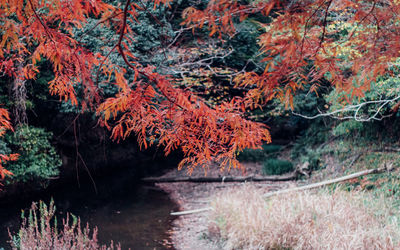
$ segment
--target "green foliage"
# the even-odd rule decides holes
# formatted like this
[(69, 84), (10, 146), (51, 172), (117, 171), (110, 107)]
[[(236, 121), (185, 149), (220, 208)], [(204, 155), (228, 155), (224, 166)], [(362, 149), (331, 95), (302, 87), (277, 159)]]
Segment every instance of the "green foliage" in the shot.
[(277, 155), (280, 151), (282, 148), (282, 146), (281, 145), (271, 144), (265, 144), (262, 146), (263, 150), (264, 154), (265, 154), (271, 157), (277, 157)]
[(262, 149), (245, 149), (241, 152), (239, 153), (238, 157), (239, 161), (246, 162), (259, 162), (263, 161), (267, 157), (277, 157), (278, 154), (281, 149), (281, 145), (268, 144), (262, 145)]
[(324, 126), (326, 125), (319, 120), (310, 124), (307, 130), (306, 129), (294, 144), (292, 149), (291, 156), (292, 159), (298, 159), (303, 156), (310, 152), (309, 149), (314, 148), (328, 141), (331, 135), (330, 130), (332, 129), (328, 126)]
[(290, 172), (294, 170), (294, 166), (293, 166), (292, 162), (284, 160), (278, 159), (268, 159), (263, 162), (263, 173), (266, 175), (279, 175), (284, 174)]
[(263, 150), (261, 149), (244, 149), (243, 151), (239, 153), (238, 157), (237, 157), (239, 161), (244, 162), (258, 162), (263, 160), (265, 156)]
[(5, 136), (5, 141), (1, 141), (0, 148), (1, 153), (9, 153), (11, 151), (20, 155), (18, 160), (14, 162), (9, 162), (6, 167), (14, 174), (11, 177), (11, 182), (23, 182), (38, 181), (41, 185), (46, 185), (49, 179), (58, 175), (59, 171), (58, 167), (60, 167), (62, 163), (60, 158), (51, 144), (49, 140), (53, 137), (51, 132), (47, 132), (43, 129), (30, 126), (21, 126), (16, 129), (15, 133), (12, 133)]
[(343, 136), (351, 134), (356, 134), (361, 131), (362, 131), (364, 127), (363, 123), (352, 120), (348, 120), (340, 123), (337, 126), (333, 128), (332, 133), (335, 136)]
[[(257, 42), (258, 37), (261, 33), (257, 20), (247, 20), (242, 22), (234, 25), (239, 32), (234, 36), (227, 41), (226, 47), (230, 47), (235, 48), (231, 55), (226, 58), (226, 62), (227, 66), (232, 67), (238, 69), (242, 69), (249, 61), (253, 61), (258, 62), (259, 58), (256, 57), (259, 56), (259, 46)], [(248, 65), (251, 68), (257, 66), (252, 64)]]

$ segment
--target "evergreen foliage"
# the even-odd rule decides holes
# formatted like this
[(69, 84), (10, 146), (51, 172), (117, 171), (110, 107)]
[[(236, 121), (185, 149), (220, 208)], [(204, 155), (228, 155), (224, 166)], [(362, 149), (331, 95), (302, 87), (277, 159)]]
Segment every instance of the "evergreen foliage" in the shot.
[(264, 144), (261, 149), (245, 149), (241, 152), (239, 153), (238, 158), (240, 161), (245, 162), (260, 162), (269, 157), (273, 157), (271, 158), (277, 157), (282, 147), (280, 145), (270, 144)]
[(273, 159), (268, 159), (263, 162), (263, 174), (268, 175), (280, 175), (293, 171), (294, 169), (293, 163), (289, 161), (280, 159), (276, 159), (272, 158)]
[(8, 183), (20, 182), (29, 183), (38, 183), (42, 185), (46, 185), (49, 179), (56, 177), (59, 173), (59, 168), (62, 162), (54, 147), (50, 143), (52, 136), (52, 132), (47, 132), (43, 129), (30, 126), (21, 126), (16, 129), (15, 132), (6, 135), (4, 141), (1, 141), (1, 153), (6, 154), (10, 152), (16, 152), (20, 155), (17, 161), (7, 163), (7, 167), (13, 174), (8, 180), (7, 178)]

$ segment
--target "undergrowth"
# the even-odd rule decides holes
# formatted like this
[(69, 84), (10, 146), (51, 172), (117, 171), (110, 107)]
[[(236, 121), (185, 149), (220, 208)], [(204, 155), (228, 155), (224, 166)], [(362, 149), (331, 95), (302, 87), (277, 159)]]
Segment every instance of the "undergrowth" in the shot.
[(292, 162), (284, 160), (279, 159), (275, 159), (271, 158), (273, 159), (268, 159), (263, 162), (263, 174), (268, 175), (281, 175), (290, 172), (294, 170), (294, 166), (293, 166)]
[(238, 155), (238, 160), (244, 162), (260, 162), (268, 158), (276, 158), (283, 146), (271, 144), (264, 144), (261, 149), (245, 149), (241, 152)]
[(262, 146), (262, 149), (246, 149), (239, 153), (238, 159), (243, 162), (258, 162), (262, 164), (262, 173), (265, 175), (279, 175), (287, 173), (293, 171), (294, 169), (293, 163), (289, 161), (277, 158), (282, 150), (282, 146), (278, 145), (270, 144), (266, 144)]

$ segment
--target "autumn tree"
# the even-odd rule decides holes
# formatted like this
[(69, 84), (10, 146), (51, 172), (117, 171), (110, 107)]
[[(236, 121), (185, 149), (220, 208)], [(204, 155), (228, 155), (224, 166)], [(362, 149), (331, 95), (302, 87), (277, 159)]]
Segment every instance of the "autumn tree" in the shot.
[[(0, 2), (0, 22), (2, 26), (0, 45), (0, 69), (15, 81), (17, 94), (22, 92), (24, 82), (35, 78), (40, 70), (38, 63), (44, 59), (51, 62), (55, 78), (48, 83), (50, 93), (84, 110), (94, 110), (98, 116), (99, 123), (110, 129), (114, 140), (124, 139), (133, 133), (144, 148), (154, 144), (162, 146), (167, 154), (180, 147), (185, 156), (178, 167), (188, 166), (190, 171), (197, 166), (207, 167), (210, 161), (217, 161), (221, 167), (240, 167), (236, 157), (237, 152), (247, 148), (255, 148), (271, 140), (267, 126), (253, 121), (244, 114), (248, 110), (262, 107), (273, 99), (279, 99), (289, 107), (293, 108), (293, 97), (299, 89), (310, 86), (310, 91), (317, 92), (322, 81), (328, 81), (343, 94), (337, 98), (347, 102), (354, 97), (362, 97), (379, 76), (394, 73), (393, 64), (399, 55), (399, 23), (397, 19), (400, 3), (394, 0), (382, 1), (336, 1), (332, 0), (282, 1), (277, 0), (247, 1), (212, 0), (198, 6), (193, 3), (182, 11), (182, 28), (172, 37), (159, 37), (163, 41), (160, 53), (168, 60), (167, 50), (176, 50), (181, 62), (163, 69), (140, 58), (130, 50), (136, 44), (135, 33), (129, 24), (135, 23), (140, 24), (139, 11), (143, 11), (162, 27), (163, 23), (151, 13), (152, 8), (174, 8), (174, 0), (128, 1), (113, 5), (104, 0), (72, 1), (7, 0)], [(261, 32), (258, 43), (261, 61), (256, 67), (230, 70), (230, 79), (241, 94), (216, 102), (210, 102), (202, 92), (195, 88), (184, 88), (189, 65), (199, 65), (208, 71), (200, 70), (199, 74), (210, 73), (221, 74), (210, 62), (225, 57), (226, 53), (215, 54), (212, 58), (196, 60), (187, 57), (188, 48), (180, 47), (180, 36), (187, 31), (196, 32), (207, 29), (209, 38), (223, 42), (238, 34), (238, 24), (256, 15), (265, 17), (264, 21), (256, 21)], [(100, 26), (113, 31), (115, 36), (111, 38), (112, 46), (109, 50), (100, 52), (88, 47), (76, 30), (88, 32)], [(118, 90), (114, 96), (105, 96), (99, 87), (105, 85), (115, 86)], [(116, 51), (125, 64), (117, 64), (110, 59), (110, 55)], [(98, 19), (95, 25), (88, 27), (90, 18)]]

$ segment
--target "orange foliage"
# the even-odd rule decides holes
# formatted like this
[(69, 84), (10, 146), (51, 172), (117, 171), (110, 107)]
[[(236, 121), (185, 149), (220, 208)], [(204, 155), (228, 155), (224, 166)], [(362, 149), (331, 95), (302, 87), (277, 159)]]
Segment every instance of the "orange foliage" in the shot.
[[(242, 20), (245, 14), (258, 12), (266, 15), (274, 8), (274, 17), (270, 23), (261, 25), (265, 31), (259, 38), (261, 52), (267, 65), (263, 73), (246, 72), (236, 78), (236, 84), (243, 86), (258, 86), (247, 94), (248, 105), (253, 106), (255, 102), (265, 103), (272, 98), (277, 97), (284, 101), (288, 106), (293, 106), (292, 98), (296, 91), (306, 84), (312, 84), (314, 92), (322, 78), (327, 78), (337, 88), (357, 97), (361, 97), (377, 77), (389, 72), (389, 68), (400, 55), (399, 34), (400, 25), (398, 18), (400, 11), (400, 2), (396, 0), (373, 0), (369, 1), (353, 0), (340, 1), (334, 0), (278, 1), (280, 0), (255, 1), (248, 5), (238, 5), (237, 1), (213, 0), (205, 10), (188, 9), (185, 24), (190, 24), (194, 27), (201, 27), (208, 20), (210, 28), (210, 36), (217, 32), (232, 32), (232, 28), (221, 21), (228, 16), (230, 20), (239, 14)], [(344, 31), (340, 24), (346, 23), (349, 30), (348, 34), (341, 40), (337, 38), (337, 34)], [(336, 25), (334, 29), (328, 29), (328, 25)]]
[[(136, 20), (136, 10), (140, 8), (137, 4), (127, 1), (125, 6), (119, 9), (99, 1), (39, 1), (35, 0), (21, 1), (8, 0), (0, 3), (0, 17), (5, 23), (6, 28), (0, 44), (2, 49), (0, 56), (2, 69), (10, 75), (15, 74), (14, 65), (19, 61), (29, 59), (24, 71), (26, 79), (34, 78), (38, 70), (36, 64), (44, 57), (52, 63), (55, 77), (49, 84), (50, 93), (57, 95), (63, 100), (78, 106), (75, 88), (78, 84), (83, 86), (85, 91), (85, 101), (80, 105), (96, 108), (102, 124), (112, 130), (112, 138), (116, 140), (123, 139), (133, 133), (137, 136), (141, 147), (145, 148), (156, 142), (164, 147), (166, 155), (180, 147), (186, 156), (179, 166), (188, 165), (190, 170), (199, 165), (205, 166), (211, 159), (220, 162), (221, 166), (238, 167), (239, 164), (235, 158), (236, 151), (249, 147), (259, 147), (263, 140), (270, 141), (270, 136), (265, 125), (247, 121), (242, 117), (243, 105), (236, 99), (212, 108), (194, 93), (174, 88), (174, 79), (155, 73), (152, 67), (143, 67), (129, 51), (129, 40), (123, 36), (130, 31), (126, 24), (127, 20)], [(82, 47), (70, 31), (84, 26), (89, 14), (101, 16), (100, 23), (106, 25), (111, 20), (117, 24), (119, 39), (117, 47), (127, 66), (135, 72), (135, 79), (128, 81), (125, 77), (126, 69), (110, 63), (106, 55), (95, 55)], [(109, 76), (114, 75), (116, 80), (114, 84), (121, 90), (115, 97), (100, 100), (98, 91), (93, 80), (94, 67), (100, 67), (100, 73)], [(171, 0), (155, 0), (154, 5), (164, 4), (169, 5)], [(32, 44), (37, 44), (32, 52), (26, 47)], [(49, 11), (38, 13), (41, 8)], [(16, 12), (17, 22), (12, 14)], [(24, 41), (19, 38), (26, 37)]]
[[(267, 65), (263, 73), (246, 72), (237, 76), (235, 81), (238, 86), (251, 86), (245, 98), (234, 98), (230, 101), (211, 107), (194, 92), (176, 87), (178, 79), (157, 73), (152, 66), (143, 66), (129, 50), (134, 35), (127, 24), (127, 20), (136, 22), (139, 5), (127, 0), (123, 6), (116, 7), (99, 0), (84, 1), (76, 0), (63, 1), (15, 0), (2, 0), (0, 4), (0, 20), (3, 32), (0, 41), (0, 69), (11, 76), (15, 76), (15, 65), (24, 60), (24, 78), (33, 79), (39, 70), (37, 63), (44, 57), (52, 63), (55, 77), (49, 84), (50, 92), (75, 105), (96, 109), (101, 124), (112, 130), (112, 138), (116, 140), (123, 139), (132, 134), (137, 135), (140, 145), (145, 148), (156, 143), (164, 147), (166, 155), (178, 148), (183, 150), (185, 157), (180, 166), (188, 165), (190, 170), (197, 166), (205, 166), (211, 159), (219, 162), (222, 166), (239, 167), (234, 154), (247, 147), (257, 148), (265, 141), (270, 142), (271, 138), (265, 125), (246, 120), (243, 114), (246, 109), (259, 107), (273, 98), (281, 98), (288, 107), (293, 105), (293, 95), (306, 84), (312, 84), (315, 92), (321, 80), (326, 77), (338, 88), (356, 96), (361, 96), (378, 76), (387, 72), (390, 64), (400, 56), (400, 23), (397, 19), (400, 13), (400, 2), (395, 0), (375, 1), (361, 1), (357, 0), (253, 1), (248, 5), (241, 5), (239, 1), (211, 0), (205, 9), (200, 10), (190, 7), (183, 12), (183, 24), (193, 28), (208, 26), (211, 36), (222, 37), (223, 33), (235, 34), (234, 17), (241, 21), (256, 13), (273, 18), (269, 24), (260, 24), (265, 31), (259, 38), (260, 51)], [(115, 45), (126, 64), (126, 68), (111, 64), (107, 54), (95, 54), (84, 47), (71, 30), (85, 26), (89, 15), (99, 17), (99, 25), (110, 25), (120, 37)], [(96, 75), (115, 76), (115, 84), (119, 89), (117, 96), (101, 99), (95, 79)], [(338, 20), (343, 20), (353, 28), (345, 40), (338, 41), (334, 35), (339, 31), (326, 28)], [(76, 86), (83, 86), (85, 99), (79, 104), (75, 91)], [(152, 0), (155, 9), (159, 4), (170, 5), (172, 0)], [(135, 73), (134, 79), (126, 79), (128, 70)]]
[(186, 157), (178, 166), (188, 165), (190, 172), (195, 167), (199, 165), (205, 166), (209, 161), (214, 160), (221, 163), (221, 166), (238, 167), (239, 165), (235, 157), (237, 150), (257, 147), (264, 140), (270, 142), (270, 136), (265, 125), (248, 121), (241, 117), (242, 106), (240, 101), (236, 100), (211, 108), (205, 104), (203, 100), (191, 92), (173, 88), (168, 77), (153, 72), (151, 68), (145, 68), (142, 72), (148, 76), (148, 82), (139, 81), (135, 83), (135, 90), (130, 89), (127, 82), (115, 83), (120, 87), (121, 91), (116, 97), (108, 99), (98, 107), (98, 111), (103, 117), (104, 124), (109, 127), (109, 121), (111, 117), (116, 117), (120, 114), (117, 123), (112, 130), (112, 135), (114, 139), (124, 138), (133, 133), (137, 135), (141, 146), (146, 147), (153, 144), (157, 139), (159, 144), (165, 146), (166, 155), (178, 148), (182, 149)]
[[(3, 108), (0, 108), (0, 136), (2, 136), (5, 134), (6, 130), (11, 130), (13, 129), (10, 122), (9, 114), (7, 110)], [(7, 175), (12, 175), (12, 173), (4, 168), (2, 165), (8, 161), (13, 161), (17, 160), (18, 156), (18, 154), (12, 154), (8, 155), (0, 154), (0, 176), (2, 180)]]

